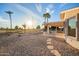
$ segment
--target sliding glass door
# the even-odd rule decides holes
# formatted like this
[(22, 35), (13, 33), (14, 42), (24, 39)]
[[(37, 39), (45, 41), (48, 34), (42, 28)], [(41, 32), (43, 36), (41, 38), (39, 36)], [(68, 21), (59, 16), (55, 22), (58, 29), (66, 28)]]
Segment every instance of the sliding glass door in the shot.
[(71, 36), (76, 37), (76, 17), (71, 17), (73, 18), (67, 19), (69, 20), (68, 25), (68, 35)]

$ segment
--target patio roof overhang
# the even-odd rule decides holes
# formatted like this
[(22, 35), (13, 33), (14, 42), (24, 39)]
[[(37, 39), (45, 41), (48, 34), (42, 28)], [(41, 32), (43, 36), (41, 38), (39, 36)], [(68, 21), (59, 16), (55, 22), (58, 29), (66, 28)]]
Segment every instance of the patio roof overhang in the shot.
[(79, 7), (75, 7), (77, 8), (74, 8), (67, 10), (61, 12), (60, 15), (62, 21), (64, 21), (72, 17), (76, 16), (79, 12)]
[(49, 26), (60, 27), (64, 27), (64, 21), (60, 22), (50, 22), (46, 24), (45, 25), (45, 26)]

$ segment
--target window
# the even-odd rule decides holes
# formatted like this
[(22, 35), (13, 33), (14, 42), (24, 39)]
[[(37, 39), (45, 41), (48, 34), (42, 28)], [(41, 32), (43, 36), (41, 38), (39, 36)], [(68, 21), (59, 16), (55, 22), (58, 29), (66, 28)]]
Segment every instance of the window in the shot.
[(69, 19), (68, 28), (68, 35), (71, 36), (76, 37), (76, 17), (73, 17)]

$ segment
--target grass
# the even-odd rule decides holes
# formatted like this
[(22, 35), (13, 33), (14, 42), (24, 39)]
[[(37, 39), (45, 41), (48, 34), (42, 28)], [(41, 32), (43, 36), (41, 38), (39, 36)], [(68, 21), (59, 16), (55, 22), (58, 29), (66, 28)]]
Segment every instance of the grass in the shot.
[(21, 33), (28, 32), (26, 33), (33, 32), (39, 32), (41, 30), (39, 29), (16, 29), (18, 30), (14, 29), (9, 29), (5, 30), (7, 29), (2, 29), (1, 31), (0, 29), (0, 33), (4, 33), (8, 32), (13, 33)]

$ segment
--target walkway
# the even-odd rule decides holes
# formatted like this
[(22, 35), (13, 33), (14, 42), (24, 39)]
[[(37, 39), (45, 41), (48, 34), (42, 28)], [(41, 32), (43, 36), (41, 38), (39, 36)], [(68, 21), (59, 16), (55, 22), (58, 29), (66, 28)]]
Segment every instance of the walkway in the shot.
[[(60, 56), (61, 54), (62, 56), (79, 56), (79, 50), (75, 48), (72, 47), (71, 45), (70, 45), (64, 41), (64, 37), (63, 36), (61, 36), (58, 34), (59, 36), (58, 37), (56, 32), (56, 36), (54, 34), (52, 35), (52, 34), (48, 35), (50, 37), (47, 39), (47, 47), (50, 50), (51, 53), (53, 53), (54, 55)], [(63, 35), (63, 34), (62, 35)], [(47, 36), (47, 35), (46, 35)], [(54, 35), (54, 36), (53, 35)], [(52, 36), (53, 36), (53, 37)]]

